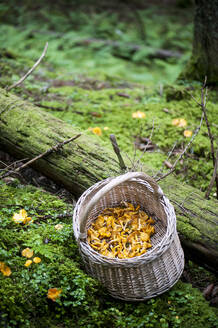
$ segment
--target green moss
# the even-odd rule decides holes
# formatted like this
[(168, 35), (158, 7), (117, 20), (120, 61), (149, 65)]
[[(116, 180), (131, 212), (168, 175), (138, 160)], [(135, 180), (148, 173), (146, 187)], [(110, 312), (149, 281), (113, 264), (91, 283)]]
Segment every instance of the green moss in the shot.
[[(67, 98), (69, 106), (67, 111), (51, 111), (54, 115), (71, 124), (74, 126), (78, 126), (87, 131), (91, 127), (99, 126), (102, 130), (102, 135), (99, 139), (103, 140), (110, 147), (109, 135), (112, 133), (116, 135), (120, 147), (125, 159), (125, 153), (133, 157), (134, 155), (134, 141), (137, 136), (149, 138), (152, 133), (152, 141), (156, 146), (155, 152), (147, 153), (140, 159), (145, 163), (159, 169), (166, 156), (166, 152), (170, 151), (174, 143), (177, 141), (177, 150), (190, 140), (183, 135), (185, 129), (193, 131), (196, 129), (200, 121), (201, 111), (197, 104), (190, 97), (191, 92), (198, 100), (200, 93), (200, 88), (196, 85), (192, 87), (168, 87), (162, 99), (157, 91), (138, 86), (133, 89), (123, 89), (122, 93), (128, 97), (119, 96), (119, 89), (88, 90), (77, 87), (69, 87), (51, 88), (49, 97), (61, 97), (63, 100)], [(177, 178), (205, 191), (209, 183), (213, 168), (210, 152), (210, 143), (207, 134), (207, 130), (204, 124), (185, 158), (185, 164), (179, 164), (177, 171), (181, 173)], [(217, 110), (216, 104), (209, 100), (208, 103), (208, 118), (213, 124), (211, 127), (214, 134), (216, 134), (216, 125), (218, 122), (214, 115)], [(176, 127), (172, 125), (172, 118), (184, 118), (187, 122), (187, 126), (183, 128)], [(133, 119), (131, 114), (137, 111), (143, 111), (146, 115), (146, 119)], [(139, 158), (143, 154), (137, 149), (135, 158)], [(176, 156), (172, 156), (171, 163), (175, 160)], [(109, 129), (105, 131), (103, 127), (108, 127)], [(151, 133), (153, 125), (155, 130)], [(88, 134), (93, 135), (89, 130)]]
[[(177, 220), (177, 226), (179, 233), (180, 233), (189, 240), (195, 241), (201, 243), (202, 238), (202, 234), (204, 234), (204, 238), (208, 238), (208, 242), (216, 247), (217, 242), (217, 238), (218, 228), (216, 222), (217, 218), (214, 214), (214, 200), (203, 200), (201, 191), (184, 184), (181, 189), (181, 182), (175, 180), (171, 175), (161, 181), (160, 182), (160, 186), (162, 187), (165, 194), (170, 196), (171, 203), (172, 203), (175, 209)], [(173, 193), (172, 190), (172, 185), (173, 187)]]
[(191, 99), (190, 90), (192, 89), (189, 87), (180, 86), (178, 85), (174, 86), (168, 85), (167, 87), (166, 85), (164, 89), (166, 94), (166, 99), (168, 102), (172, 100), (180, 101), (181, 100), (187, 100)]
[(0, 48), (0, 73), (1, 71), (0, 80), (0, 87), (5, 87), (11, 85), (17, 80), (19, 80), (19, 74), (23, 74), (21, 72), (25, 71), (26, 70), (27, 72), (29, 65), (30, 67), (34, 64), (33, 63), (32, 61), (19, 55), (15, 52), (11, 50), (3, 48)]
[(203, 77), (203, 72), (200, 72), (198, 66), (197, 68), (198, 59), (192, 56), (191, 57), (188, 62), (186, 66), (182, 72), (180, 74), (178, 78), (179, 82), (181, 80), (192, 80), (203, 81), (205, 77), (205, 74)]
[(183, 217), (179, 215), (177, 215), (177, 221), (178, 219), (177, 226), (177, 227), (180, 233), (185, 237), (192, 241), (198, 241), (200, 239), (201, 235), (201, 233), (195, 228), (191, 225), (186, 222), (183, 222)]
[[(95, 139), (97, 140), (101, 139), (107, 147), (111, 147), (109, 136), (111, 133), (115, 134), (124, 157), (126, 159), (126, 154), (132, 158), (136, 154), (135, 163), (142, 154), (139, 150), (134, 151), (134, 142), (137, 136), (148, 138), (152, 135), (152, 141), (156, 146), (155, 150), (151, 153), (147, 153), (141, 158), (142, 162), (159, 169), (166, 157), (175, 142), (177, 142), (176, 149), (179, 151), (183, 146), (189, 142), (190, 138), (185, 138), (183, 134), (185, 129), (193, 131), (196, 129), (200, 121), (201, 111), (197, 104), (190, 97), (191, 92), (198, 99), (200, 95), (200, 88), (196, 85), (190, 90), (186, 87), (178, 87), (179, 93), (184, 99), (167, 101), (169, 89), (172, 95), (176, 88), (168, 88), (161, 98), (157, 90), (148, 89), (142, 86), (136, 86), (132, 89), (128, 88), (122, 89), (122, 92), (118, 89), (111, 88), (98, 90), (89, 90), (81, 88), (77, 86), (63, 86), (54, 88), (50, 88), (48, 93), (43, 96), (41, 101), (42, 105), (54, 107), (50, 110), (45, 107), (44, 112), (50, 112), (55, 116), (65, 121), (77, 129), (83, 130), (87, 135), (93, 135), (93, 133), (87, 129), (99, 126), (102, 130), (102, 136)], [(208, 186), (213, 170), (213, 166), (210, 151), (210, 143), (207, 133), (207, 127), (203, 124), (199, 133), (184, 159), (184, 163), (179, 163), (177, 166), (178, 177), (180, 181), (184, 181), (191, 185), (204, 191)], [(212, 134), (216, 135), (217, 117), (217, 106), (213, 99), (213, 91), (208, 100), (208, 118), (211, 123)], [(48, 134), (45, 138), (44, 143), (44, 151), (50, 144), (52, 139), (56, 139), (57, 133), (48, 129)], [(172, 125), (173, 118), (184, 118), (187, 122), (187, 126), (183, 128), (176, 127)], [(146, 119), (133, 119), (131, 114), (137, 111), (143, 111), (146, 115)], [(24, 134), (29, 134), (29, 128), (28, 121), (24, 120), (22, 115), (22, 120), (19, 124), (24, 130)], [(31, 133), (32, 145), (37, 148), (38, 139), (39, 137), (37, 130), (35, 133)], [(19, 116), (19, 111), (17, 116), (13, 118), (14, 126), (12, 133), (18, 128)], [(39, 119), (37, 114), (34, 109), (32, 115)], [(175, 162), (176, 156), (171, 156), (171, 162)], [(41, 116), (40, 124), (43, 124), (44, 116)], [(106, 126), (109, 130), (103, 130)], [(59, 110), (54, 110), (56, 106)], [(25, 144), (25, 137), (23, 141)]]
[(41, 100), (40, 105), (42, 105), (42, 107), (45, 106), (48, 110), (50, 106), (51, 109), (63, 110), (66, 110), (67, 108), (67, 104), (65, 103), (54, 100), (50, 100), (52, 101), (42, 101)]
[[(1, 245), (0, 260), (4, 262), (11, 268), (12, 273), (8, 278), (0, 274), (0, 328), (6, 326), (10, 328), (17, 327), (24, 328), (29, 327), (34, 328), (45, 327), (58, 328), (61, 321), (61, 327), (72, 328), (82, 327), (87, 328), (104, 327), (125, 328), (152, 327), (157, 328), (164, 327), (181, 327), (212, 328), (216, 326), (216, 316), (215, 309), (209, 307), (199, 291), (186, 284), (179, 282), (168, 292), (156, 298), (143, 302), (135, 303), (119, 301), (111, 298), (98, 282), (88, 276), (84, 271), (78, 248), (73, 239), (71, 217), (67, 217), (59, 219), (59, 215), (71, 211), (72, 207), (56, 197), (30, 186), (17, 185), (13, 187), (2, 184), (0, 215), (1, 219), (0, 238)], [(21, 208), (25, 208), (34, 221), (27, 226), (16, 225), (12, 220), (13, 213)], [(40, 257), (42, 261), (38, 264), (33, 263), (28, 267), (23, 266), (26, 260), (21, 254), (22, 250), (27, 247), (33, 249), (34, 255)], [(63, 289), (60, 298), (53, 302), (47, 298), (48, 288), (58, 288)], [(58, 223), (63, 225), (62, 230), (57, 230), (53, 227)]]
[[(178, 81), (184, 80), (185, 81), (198, 81), (202, 83), (204, 80), (206, 75), (207, 77), (207, 84), (213, 85), (217, 86), (218, 82), (217, 73), (217, 65), (212, 68), (211, 66), (209, 71), (206, 70), (207, 64), (206, 66), (207, 60), (206, 55), (204, 52), (200, 53), (200, 49), (202, 49), (202, 46), (196, 47), (198, 50), (198, 54), (192, 55), (183, 71), (179, 74)], [(205, 57), (204, 59), (203, 61), (203, 57)]]

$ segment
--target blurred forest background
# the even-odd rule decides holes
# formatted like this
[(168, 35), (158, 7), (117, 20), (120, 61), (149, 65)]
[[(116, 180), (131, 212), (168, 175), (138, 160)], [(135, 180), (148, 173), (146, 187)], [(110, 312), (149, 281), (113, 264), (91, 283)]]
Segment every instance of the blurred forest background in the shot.
[(46, 62), (50, 62), (64, 74), (68, 73), (74, 78), (83, 74), (97, 77), (101, 79), (116, 81), (121, 79), (136, 82), (146, 83), (146, 85), (154, 85), (158, 83), (173, 82), (181, 71), (191, 54), (193, 31), (193, 14), (194, 10), (193, 1), (186, 0), (154, 1), (83, 1), (64, 1), (19, 1), (19, 5), (16, 1), (0, 1), (1, 29), (0, 37), (1, 47), (13, 50), (23, 56), (33, 59), (39, 56), (46, 41), (50, 42)]

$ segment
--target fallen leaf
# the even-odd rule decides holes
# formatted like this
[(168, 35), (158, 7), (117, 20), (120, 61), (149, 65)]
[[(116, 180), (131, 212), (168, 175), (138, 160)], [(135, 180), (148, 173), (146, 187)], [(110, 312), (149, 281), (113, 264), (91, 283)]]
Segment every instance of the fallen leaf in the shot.
[(131, 98), (129, 97), (131, 96), (125, 93), (118, 92), (117, 95), (121, 97), (127, 98)]
[(168, 108), (163, 108), (163, 111), (166, 113), (170, 113), (170, 112)]
[(96, 112), (90, 112), (90, 114), (94, 117), (102, 117), (102, 115), (100, 113)]
[(209, 300), (211, 295), (214, 288), (214, 284), (212, 283), (213, 284), (209, 284), (203, 291), (203, 296), (208, 300)]
[(140, 150), (143, 151), (153, 151), (156, 147), (157, 149), (157, 145), (153, 143), (152, 142), (149, 138), (145, 137), (139, 137), (141, 136), (137, 137), (136, 137), (135, 141), (134, 144), (135, 142), (135, 147)]
[(170, 169), (174, 166), (168, 161), (164, 161), (165, 166)]
[(213, 290), (212, 291), (211, 296), (212, 298), (217, 296), (218, 294), (218, 286), (214, 286)]

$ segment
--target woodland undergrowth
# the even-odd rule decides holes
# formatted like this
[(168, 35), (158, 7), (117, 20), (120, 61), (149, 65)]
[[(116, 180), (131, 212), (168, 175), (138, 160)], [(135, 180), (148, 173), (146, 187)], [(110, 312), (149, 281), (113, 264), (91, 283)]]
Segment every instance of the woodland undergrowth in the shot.
[[(20, 86), (12, 91), (46, 111), (81, 129), (85, 133), (96, 139), (102, 138), (106, 147), (111, 147), (109, 137), (111, 133), (115, 134), (124, 158), (129, 157), (134, 158), (134, 164), (140, 156), (142, 162), (149, 163), (155, 170), (159, 169), (176, 141), (175, 149), (169, 161), (174, 161), (184, 148), (195, 128), (199, 125), (201, 111), (190, 95), (200, 98), (201, 83), (174, 82), (190, 55), (192, 35), (192, 19), (187, 12), (180, 9), (180, 16), (176, 16), (175, 11), (153, 8), (143, 8), (140, 14), (147, 38), (143, 40), (140, 29), (130, 17), (127, 10), (120, 20), (120, 12), (110, 8), (104, 11), (95, 10), (90, 6), (67, 11), (64, 1), (62, 7), (38, 4), (36, 10), (32, 10), (34, 5), (24, 0), (21, 7), (13, 1), (0, 5), (2, 23), (0, 27), (0, 86), (5, 87), (12, 84), (25, 74), (39, 56), (47, 40), (49, 45), (46, 57), (34, 73)], [(72, 232), (72, 219), (73, 207), (68, 200), (55, 196), (39, 187), (25, 184), (15, 179), (0, 182), (1, 193), (0, 200), (0, 300), (0, 328), (76, 327), (123, 327), (190, 328), (212, 328), (217, 326), (216, 309), (211, 307), (198, 289), (180, 280), (170, 291), (158, 297), (145, 302), (135, 303), (125, 302), (112, 299), (100, 285), (86, 274)], [(175, 173), (178, 179), (204, 191), (208, 186), (213, 170), (207, 128), (203, 125), (193, 144), (179, 164)], [(215, 91), (210, 89), (207, 105), (212, 132), (216, 137), (218, 124), (217, 117), (218, 99)], [(161, 48), (181, 52), (181, 57), (164, 60), (151, 58), (151, 54)], [(115, 50), (113, 46), (94, 43), (85, 46), (78, 43), (86, 39), (109, 39), (120, 43), (120, 47)], [(16, 224), (13, 220), (14, 213), (19, 213), (24, 208), (31, 220), (28, 224)], [(201, 268), (197, 267), (195, 275), (200, 279), (207, 274), (208, 281), (215, 281)], [(133, 53), (126, 48), (127, 43), (141, 45), (140, 50)], [(28, 248), (34, 253), (29, 258), (21, 254)], [(149, 140), (151, 146), (141, 158), (142, 151)], [(57, 297), (48, 298), (50, 288), (55, 290)], [(33, 262), (36, 257), (41, 259), (38, 263)], [(216, 193), (214, 188), (211, 197)]]

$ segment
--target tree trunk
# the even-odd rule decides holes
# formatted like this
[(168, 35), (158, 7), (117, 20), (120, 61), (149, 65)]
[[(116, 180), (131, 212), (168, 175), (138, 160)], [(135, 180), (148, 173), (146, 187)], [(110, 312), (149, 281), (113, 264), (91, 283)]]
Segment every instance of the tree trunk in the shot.
[[(47, 150), (58, 143), (68, 139), (77, 134), (79, 131), (62, 121), (9, 93), (0, 88), (0, 144), (1, 148), (19, 159), (26, 158), (33, 158)], [(218, 208), (216, 200), (205, 200), (203, 194), (198, 190), (179, 182), (172, 175), (164, 179), (160, 184), (163, 190), (175, 208), (177, 216), (177, 226), (180, 237), (187, 256), (189, 256), (201, 264), (215, 271), (218, 267), (217, 226)], [(86, 136), (85, 132), (80, 138), (66, 145), (58, 152), (49, 155), (34, 162), (31, 166), (50, 178), (63, 185), (77, 197), (85, 190), (96, 182), (109, 176), (115, 176), (121, 173), (117, 161), (116, 156), (111, 150), (104, 147), (99, 143), (95, 137)], [(151, 175), (151, 169), (144, 166), (143, 169), (146, 173)]]
[(181, 75), (180, 78), (196, 80), (203, 82), (206, 75), (207, 77), (208, 83), (218, 85), (218, 61), (217, 57), (218, 51), (218, 0), (195, 0), (196, 4), (194, 26), (194, 35), (192, 55), (190, 61), (187, 66), (185, 70)]

